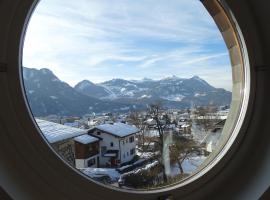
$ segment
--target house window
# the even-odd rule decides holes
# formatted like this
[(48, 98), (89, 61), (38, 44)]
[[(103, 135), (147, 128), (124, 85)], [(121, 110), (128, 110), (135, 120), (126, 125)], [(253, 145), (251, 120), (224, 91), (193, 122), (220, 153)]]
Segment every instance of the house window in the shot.
[(97, 134), (98, 135), (102, 134), (98, 131)]
[(134, 142), (134, 136), (133, 136), (129, 138), (129, 142), (132, 143)]
[(101, 154), (104, 155), (106, 153), (107, 149), (107, 147), (106, 146), (102, 146), (101, 149)]
[(129, 156), (129, 152), (127, 152), (127, 156)]
[(112, 143), (111, 141), (110, 146), (113, 147), (114, 145), (113, 141)]
[(135, 148), (134, 148), (130, 150), (130, 155), (134, 155), (135, 153)]
[(124, 139), (122, 142), (123, 146), (125, 143)]
[(88, 167), (90, 167), (94, 165), (95, 165), (96, 161), (96, 160), (97, 159), (93, 158), (87, 161)]

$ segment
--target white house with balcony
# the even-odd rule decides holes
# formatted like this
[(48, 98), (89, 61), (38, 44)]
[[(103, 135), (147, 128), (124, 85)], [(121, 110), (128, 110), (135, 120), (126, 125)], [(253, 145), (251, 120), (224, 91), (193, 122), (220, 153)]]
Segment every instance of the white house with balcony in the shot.
[(99, 125), (92, 129), (88, 131), (88, 135), (89, 134), (96, 137), (100, 139), (100, 149), (101, 149), (99, 162), (100, 166), (115, 167), (119, 166), (130, 161), (134, 158), (135, 154), (136, 143), (135, 136), (140, 130), (133, 126), (122, 123), (115, 123), (113, 124), (105, 124)]

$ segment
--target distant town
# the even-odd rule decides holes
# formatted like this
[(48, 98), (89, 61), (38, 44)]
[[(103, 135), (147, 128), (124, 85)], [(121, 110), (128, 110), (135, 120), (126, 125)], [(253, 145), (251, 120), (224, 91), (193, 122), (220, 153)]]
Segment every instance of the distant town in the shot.
[(168, 185), (175, 182), (183, 180), (195, 172), (209, 154), (215, 150), (219, 142), (220, 137), (229, 112), (229, 106), (199, 106), (188, 109), (165, 109), (160, 102), (148, 105), (147, 109), (138, 111), (129, 111), (125, 113), (115, 113), (87, 114), (81, 117), (61, 117), (54, 115), (36, 118), (37, 123), (45, 137), (59, 155), (68, 163), (76, 168), (91, 179), (108, 185), (125, 188), (140, 189), (155, 188)]
[(154, 80), (147, 78), (136, 80), (112, 79), (99, 84), (95, 84), (88, 80), (83, 80), (73, 87), (59, 79), (51, 70), (44, 68), (39, 70), (23, 67), (23, 74), (25, 89), (31, 111), (37, 123), (45, 137), (58, 154), (69, 164), (77, 169), (92, 180), (116, 187), (138, 189), (159, 188), (183, 180), (198, 170), (209, 154), (216, 150), (222, 135), (222, 131), (229, 112), (231, 100), (231, 92), (212, 86), (200, 77), (182, 78), (173, 76), (158, 80)]

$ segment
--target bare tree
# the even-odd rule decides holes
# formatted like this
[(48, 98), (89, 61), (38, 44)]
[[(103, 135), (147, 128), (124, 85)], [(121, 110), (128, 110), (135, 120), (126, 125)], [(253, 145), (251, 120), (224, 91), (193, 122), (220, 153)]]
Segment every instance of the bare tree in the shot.
[(143, 147), (145, 143), (145, 133), (147, 129), (148, 126), (147, 125), (145, 121), (145, 118), (141, 117), (139, 112), (133, 112), (129, 115), (128, 120), (128, 121), (137, 127), (140, 131), (139, 135), (138, 136), (138, 145), (141, 147)]
[(170, 123), (170, 120), (168, 115), (162, 110), (162, 106), (161, 103), (157, 103), (155, 104), (151, 104), (149, 107), (149, 116), (153, 119), (155, 123), (153, 127), (153, 128), (157, 130), (158, 134), (158, 136), (153, 142), (157, 143), (158, 148), (160, 152), (160, 155), (157, 155), (157, 159), (159, 162), (162, 168), (164, 182), (167, 182), (168, 179), (166, 173), (165, 174), (164, 155), (164, 146), (165, 132), (168, 127)]
[(170, 146), (170, 159), (171, 163), (177, 163), (179, 167), (180, 171), (180, 174), (184, 174), (183, 163), (185, 160), (186, 159), (195, 153), (199, 152), (200, 151), (200, 147), (196, 142), (191, 139), (188, 139), (183, 137), (179, 137), (174, 139), (175, 143)]

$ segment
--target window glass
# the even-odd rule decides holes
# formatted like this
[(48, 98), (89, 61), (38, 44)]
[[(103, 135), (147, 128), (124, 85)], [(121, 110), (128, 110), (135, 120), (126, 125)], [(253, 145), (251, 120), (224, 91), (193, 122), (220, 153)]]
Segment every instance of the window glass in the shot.
[(133, 149), (130, 150), (130, 155), (134, 155), (135, 151), (134, 147)]
[(133, 136), (129, 138), (129, 142), (131, 143), (134, 142), (134, 137)]
[(96, 161), (94, 157), (92, 160), (91, 158), (88, 162), (88, 167), (90, 167), (94, 165), (95, 165), (95, 161)]
[[(241, 68), (241, 59), (229, 59), (232, 52), (238, 52), (237, 45), (228, 50), (217, 25), (199, 0), (144, 0), (140, 1), (124, 0), (86, 0), (68, 1), (42, 0), (34, 11), (26, 33), (23, 52), (23, 76), (25, 91), (29, 106), (38, 126), (48, 142), (67, 163), (97, 182), (103, 176), (110, 180), (100, 182), (115, 187), (121, 187), (127, 189), (155, 189), (181, 182), (199, 171), (207, 160), (215, 156), (227, 139), (232, 131), (240, 103), (240, 92), (242, 76), (234, 76)], [(230, 39), (237, 38), (230, 35)]]

